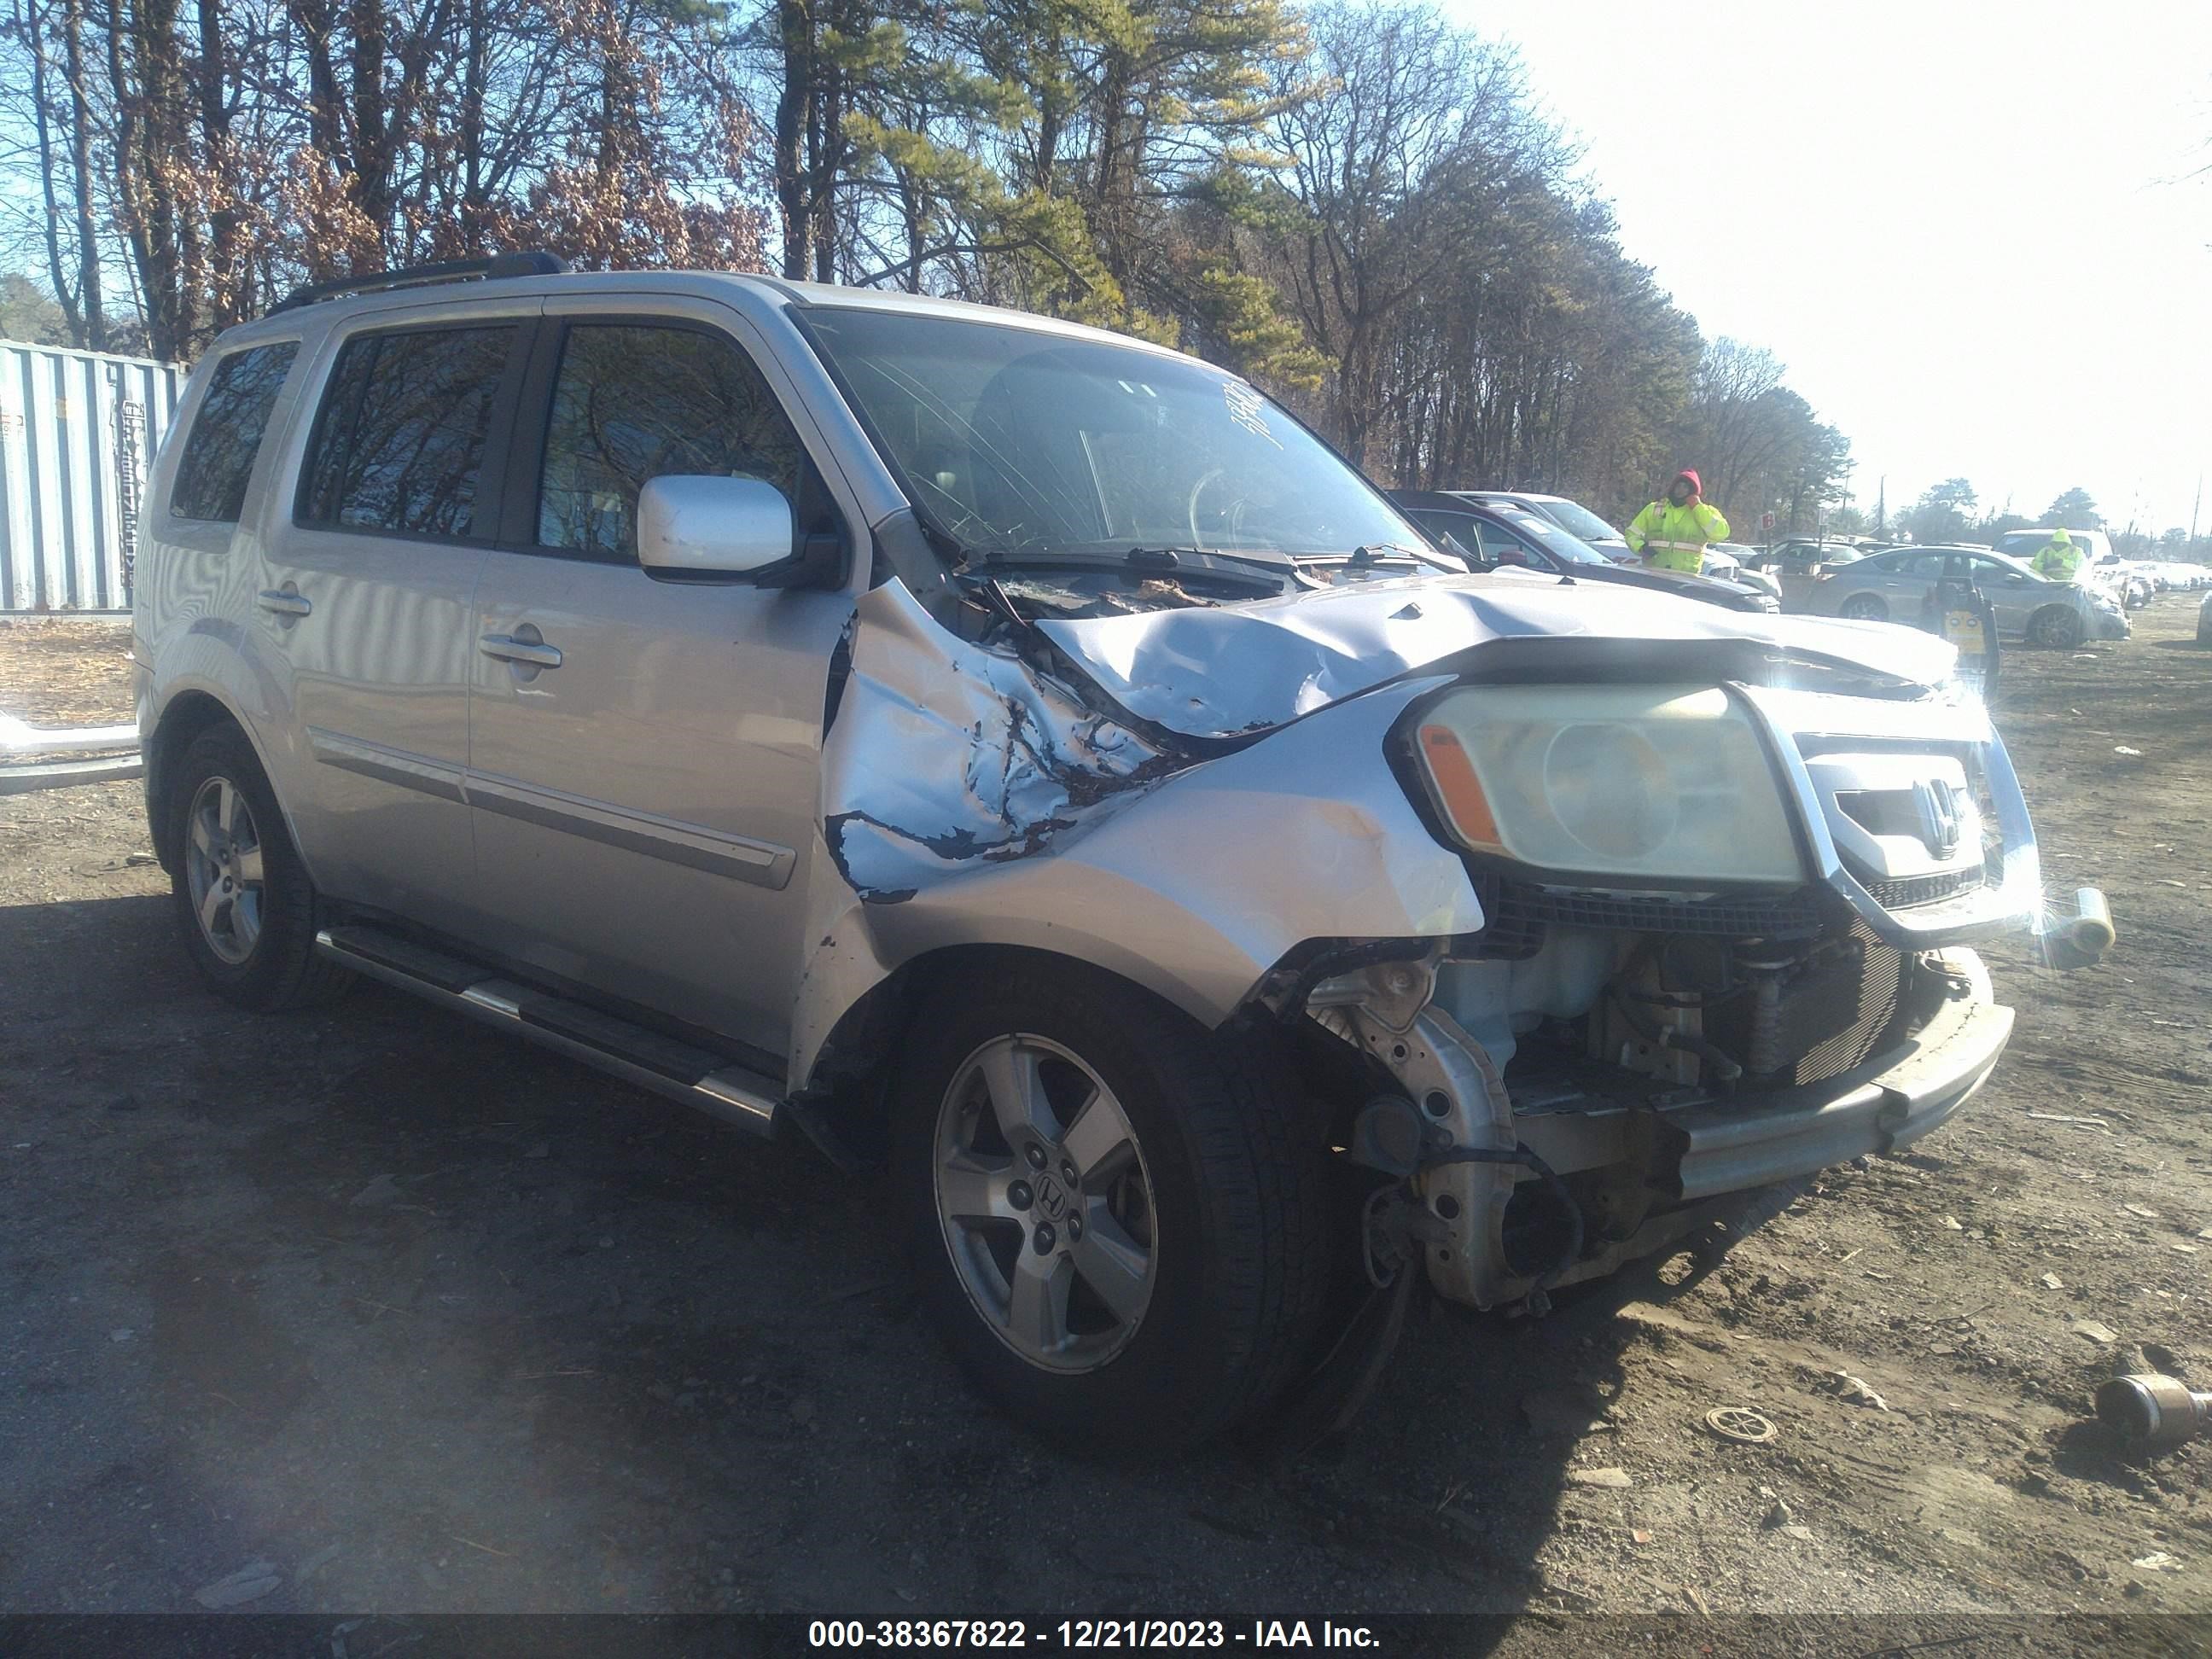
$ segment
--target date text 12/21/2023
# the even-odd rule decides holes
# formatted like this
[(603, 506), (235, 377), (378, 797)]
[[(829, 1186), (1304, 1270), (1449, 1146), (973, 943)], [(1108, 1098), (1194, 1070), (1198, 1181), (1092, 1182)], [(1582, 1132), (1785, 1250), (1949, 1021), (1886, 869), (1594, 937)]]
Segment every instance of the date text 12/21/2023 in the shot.
[(1298, 1620), (1151, 1620), (1128, 1618), (1070, 1620), (1036, 1625), (1017, 1620), (812, 1620), (807, 1628), (810, 1648), (989, 1649), (1055, 1648), (1068, 1650), (1137, 1649), (1320, 1648), (1374, 1650), (1380, 1645), (1376, 1632), (1365, 1626)]

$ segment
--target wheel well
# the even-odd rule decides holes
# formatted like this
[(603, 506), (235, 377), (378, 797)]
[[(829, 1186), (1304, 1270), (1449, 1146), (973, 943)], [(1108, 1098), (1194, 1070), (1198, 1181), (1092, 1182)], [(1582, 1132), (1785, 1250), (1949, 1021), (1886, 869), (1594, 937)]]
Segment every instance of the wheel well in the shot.
[(165, 798), (170, 768), (197, 738), (219, 723), (240, 724), (222, 701), (204, 691), (186, 691), (178, 694), (165, 708), (151, 742), (145, 746), (143, 756), (149, 825), (156, 857), (164, 872), (175, 876), (178, 851), (171, 823), (154, 806)]
[(1137, 981), (1079, 957), (1025, 946), (965, 944), (932, 950), (904, 963), (864, 994), (838, 1018), (819, 1050), (811, 1073), (799, 1093), (819, 1106), (852, 1152), (871, 1160), (879, 1153), (889, 1108), (887, 1083), (915, 1010), (925, 994), (951, 977), (963, 976), (979, 981), (994, 975), (1064, 973), (1122, 987), (1171, 1010), (1174, 1005)]

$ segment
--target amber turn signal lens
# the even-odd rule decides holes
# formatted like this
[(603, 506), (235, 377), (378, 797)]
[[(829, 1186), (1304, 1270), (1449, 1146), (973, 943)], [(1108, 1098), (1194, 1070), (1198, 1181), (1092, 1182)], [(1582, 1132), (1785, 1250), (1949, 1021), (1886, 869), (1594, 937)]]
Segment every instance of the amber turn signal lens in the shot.
[(1419, 740), (1423, 757), (1440, 805), (1462, 842), (1473, 848), (1496, 850), (1502, 846), (1494, 817), (1470, 759), (1454, 732), (1443, 724), (1429, 724), (1419, 727)]

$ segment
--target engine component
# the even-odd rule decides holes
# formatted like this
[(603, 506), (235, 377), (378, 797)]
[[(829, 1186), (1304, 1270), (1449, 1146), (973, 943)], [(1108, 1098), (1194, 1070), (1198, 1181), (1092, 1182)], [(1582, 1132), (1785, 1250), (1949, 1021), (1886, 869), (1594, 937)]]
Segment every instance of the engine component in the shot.
[(1348, 1152), (1353, 1163), (1400, 1179), (1411, 1176), (1420, 1164), (1426, 1127), (1412, 1102), (1400, 1096), (1384, 1095), (1375, 1097), (1361, 1109), (1354, 1120)]

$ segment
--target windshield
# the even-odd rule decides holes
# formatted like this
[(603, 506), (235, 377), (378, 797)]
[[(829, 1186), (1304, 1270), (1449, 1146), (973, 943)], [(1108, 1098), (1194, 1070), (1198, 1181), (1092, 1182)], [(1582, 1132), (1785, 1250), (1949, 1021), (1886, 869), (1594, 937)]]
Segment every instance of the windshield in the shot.
[(1621, 532), (1577, 502), (1564, 498), (1547, 498), (1542, 504), (1545, 511), (1583, 542), (1623, 540)]
[(1147, 549), (1192, 550), (1261, 558), (1344, 556), (1362, 547), (1424, 545), (1419, 534), (1331, 451), (1242, 379), (1200, 362), (1016, 326), (906, 312), (827, 307), (809, 312), (806, 320), (913, 497), (976, 556), (1009, 558)]
[(1498, 505), (1490, 509), (1523, 537), (1563, 562), (1605, 565), (1612, 561), (1543, 515), (1523, 508)]

